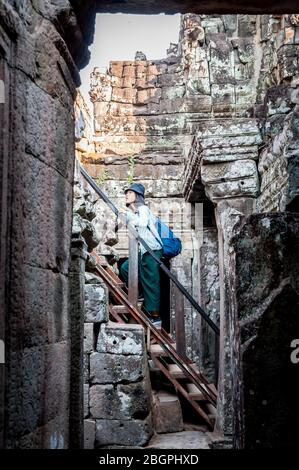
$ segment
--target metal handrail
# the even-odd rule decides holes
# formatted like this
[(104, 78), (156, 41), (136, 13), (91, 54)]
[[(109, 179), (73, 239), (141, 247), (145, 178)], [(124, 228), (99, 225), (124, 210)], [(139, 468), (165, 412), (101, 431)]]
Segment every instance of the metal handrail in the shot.
[[(173, 273), (171, 273), (164, 263), (159, 259), (143, 239), (139, 235), (135, 228), (130, 224), (128, 224), (128, 228), (134, 236), (146, 249), (152, 257), (153, 257), (160, 267), (166, 274), (175, 284), (182, 293), (189, 301), (194, 308), (195, 308), (217, 335), (219, 335), (220, 331), (218, 327), (208, 316), (205, 312), (179, 281)], [(83, 167), (79, 165), (81, 173), (86, 180), (93, 189), (118, 217), (121, 217), (117, 208), (104, 192), (100, 189)]]

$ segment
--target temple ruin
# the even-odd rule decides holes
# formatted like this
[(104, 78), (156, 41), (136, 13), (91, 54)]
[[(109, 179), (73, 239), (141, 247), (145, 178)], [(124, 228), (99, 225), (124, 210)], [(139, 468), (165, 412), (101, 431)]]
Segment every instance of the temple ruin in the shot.
[[(0, 448), (158, 448), (161, 436), (186, 437), (183, 445), (195, 448), (295, 448), (298, 438), (299, 410), (295, 399), (298, 362), (291, 360), (292, 342), (299, 336), (298, 287), (299, 179), (298, 171), (299, 19), (291, 0), (284, 5), (252, 3), (251, 8), (214, 1), (202, 6), (188, 2), (167, 2), (164, 7), (153, 1), (150, 7), (143, 2), (99, 2), (55, 1), (11, 3), (5, 0), (0, 3), (0, 77), (5, 96), (0, 101), (1, 138), (0, 142), (1, 222), (0, 290), (1, 294), (0, 330), (6, 357), (0, 365)], [(123, 323), (127, 298), (112, 306), (111, 299), (120, 295), (119, 264), (129, 255), (127, 231), (120, 228), (118, 218), (85, 179), (81, 167), (118, 208), (124, 205), (123, 189), (131, 181), (144, 183), (148, 204), (180, 234), (183, 252), (166, 265), (219, 329), (218, 339), (196, 307), (181, 296), (166, 275), (163, 279), (163, 323), (167, 342), (176, 345), (185, 361), (179, 370), (173, 352), (164, 363), (170, 375), (185, 384), (184, 368), (192, 363), (190, 395), (197, 404), (193, 410), (182, 398), (180, 389), (167, 381), (149, 354), (157, 339), (141, 321)], [(130, 13), (181, 12), (179, 40), (158, 60), (148, 60), (136, 45), (135, 61), (112, 61), (107, 71), (93, 69), (90, 91), (94, 115), (90, 113), (79, 91), (79, 70), (88, 62), (88, 45), (92, 42), (95, 13), (104, 11)], [(194, 389), (194, 370), (207, 379), (208, 390)], [(204, 402), (202, 419), (194, 419), (196, 406)], [(202, 225), (198, 228), (195, 217), (199, 209)]]

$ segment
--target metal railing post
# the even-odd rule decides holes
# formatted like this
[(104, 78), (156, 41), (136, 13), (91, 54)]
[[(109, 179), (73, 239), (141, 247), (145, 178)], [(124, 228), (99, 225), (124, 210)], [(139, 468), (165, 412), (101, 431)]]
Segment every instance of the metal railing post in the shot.
[(135, 307), (137, 307), (138, 297), (138, 242), (134, 235), (129, 230), (129, 267), (128, 290), (128, 299), (131, 304)]
[(186, 341), (185, 328), (184, 305), (184, 297), (182, 296), (180, 291), (175, 284), (173, 287), (174, 294), (175, 316), (175, 328), (176, 348), (179, 355), (185, 359), (186, 357)]

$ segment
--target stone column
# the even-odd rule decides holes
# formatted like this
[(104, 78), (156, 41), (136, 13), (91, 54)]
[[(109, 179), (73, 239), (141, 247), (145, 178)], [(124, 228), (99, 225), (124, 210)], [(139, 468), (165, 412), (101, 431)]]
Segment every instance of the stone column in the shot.
[(232, 236), (235, 225), (239, 222), (241, 217), (251, 214), (254, 200), (250, 198), (235, 198), (237, 199), (223, 200), (218, 202), (215, 211), (216, 220), (218, 231), (219, 267), (220, 299), (220, 334), (219, 357), (218, 395), (217, 412), (217, 418), (215, 430), (230, 439), (233, 434), (233, 416), (234, 410), (232, 404), (232, 389), (234, 378), (232, 374), (232, 362), (231, 349), (236, 331), (236, 326), (230, 317), (229, 290), (229, 274), (232, 268), (230, 264), (229, 252), (230, 248), (229, 244)]
[(84, 295), (85, 273), (85, 263), (87, 256), (87, 246), (82, 237), (77, 235), (73, 237), (71, 247), (71, 260), (69, 276), (70, 302), (70, 318), (71, 340), (70, 388), (70, 407), (69, 430), (69, 448), (83, 448), (83, 424), (84, 414), (83, 383), (83, 350), (84, 328)]
[(298, 241), (299, 227), (299, 213), (269, 213), (253, 214), (242, 223), (232, 240), (230, 258), (232, 268), (230, 274), (230, 315), (234, 322), (237, 335), (232, 346), (233, 395), (234, 409), (234, 434), (235, 446), (252, 449), (261, 448), (291, 448), (296, 446), (298, 441), (299, 406), (297, 398), (298, 392), (297, 382), (299, 365), (292, 360), (292, 341), (298, 337), (299, 327), (298, 305), (299, 301), (299, 271), (298, 267), (299, 249)]

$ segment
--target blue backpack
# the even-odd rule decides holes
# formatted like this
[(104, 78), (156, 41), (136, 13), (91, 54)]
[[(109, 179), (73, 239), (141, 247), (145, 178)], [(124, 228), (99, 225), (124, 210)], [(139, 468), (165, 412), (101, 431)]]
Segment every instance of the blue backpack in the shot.
[(162, 256), (165, 258), (170, 259), (176, 256), (181, 253), (182, 247), (181, 240), (175, 236), (171, 229), (158, 218), (157, 218), (155, 226), (161, 239), (163, 244), (162, 247)]

